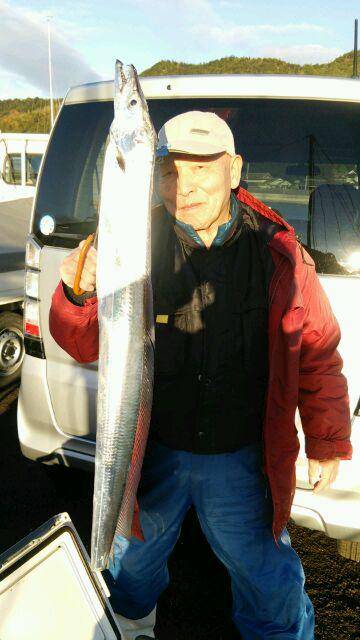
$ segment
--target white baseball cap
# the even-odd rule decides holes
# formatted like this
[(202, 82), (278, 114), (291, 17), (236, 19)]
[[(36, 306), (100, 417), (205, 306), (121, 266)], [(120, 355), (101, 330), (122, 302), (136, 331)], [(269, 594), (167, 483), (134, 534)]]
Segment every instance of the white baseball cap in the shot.
[(198, 155), (210, 155), (222, 152), (226, 152), (233, 156), (235, 152), (234, 138), (231, 129), (225, 121), (214, 113), (210, 112), (194, 111), (188, 111), (172, 118), (165, 123), (160, 130), (158, 136), (158, 141), (156, 154), (159, 158), (173, 152)]

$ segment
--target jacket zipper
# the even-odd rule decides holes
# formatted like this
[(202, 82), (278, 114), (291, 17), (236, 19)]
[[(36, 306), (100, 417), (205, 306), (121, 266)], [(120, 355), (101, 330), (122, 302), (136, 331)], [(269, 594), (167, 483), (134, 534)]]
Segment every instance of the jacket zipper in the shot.
[[(269, 497), (268, 496), (268, 486), (270, 486), (269, 477), (269, 471), (267, 465), (265, 450), (265, 426), (267, 422), (268, 406), (269, 390), (270, 382), (270, 376), (269, 374), (268, 382), (268, 386), (265, 403), (264, 409), (263, 426), (262, 436), (263, 458), (263, 468), (266, 481), (265, 498)], [(270, 313), (270, 308), (273, 301), (282, 277), (285, 272), (287, 267), (287, 263), (286, 258), (283, 258), (283, 262), (279, 269), (277, 280), (272, 291), (271, 297), (269, 299), (269, 315)], [(269, 369), (268, 373), (270, 374), (270, 370), (272, 369), (271, 363), (269, 358)], [(273, 275), (273, 279), (276, 274), (276, 271)]]

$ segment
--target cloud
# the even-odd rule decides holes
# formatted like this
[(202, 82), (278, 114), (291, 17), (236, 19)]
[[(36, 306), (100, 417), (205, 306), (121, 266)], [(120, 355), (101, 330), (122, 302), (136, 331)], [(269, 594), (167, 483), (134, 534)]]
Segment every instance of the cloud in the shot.
[[(160, 23), (165, 23), (168, 29), (171, 21), (171, 28), (175, 33), (180, 29), (186, 28), (190, 31), (193, 24), (198, 22), (204, 25), (205, 30), (210, 25), (214, 25), (218, 24), (220, 19), (218, 14), (208, 0), (172, 0), (171, 5), (171, 9), (169, 12), (169, 0), (139, 0), (133, 0), (131, 2), (147, 12), (148, 19), (158, 28)], [(176, 16), (176, 24), (174, 21), (174, 16)]]
[(217, 6), (220, 8), (225, 9), (238, 10), (243, 8), (241, 4), (239, 4), (237, 0), (218, 0)]
[(0, 68), (0, 99), (17, 98), (23, 98), (26, 96), (35, 96), (35, 92), (38, 96), (40, 94), (48, 96), (48, 91), (44, 94), (38, 91), (34, 92), (34, 87), (26, 82), (19, 76), (15, 74), (8, 72), (2, 71)]
[[(166, 47), (166, 55), (174, 59), (191, 62), (228, 55), (263, 56), (279, 57), (298, 62), (321, 62), (329, 60), (340, 53), (339, 49), (322, 46), (316, 42), (317, 38), (329, 37), (329, 29), (319, 24), (305, 21), (296, 23), (288, 21), (284, 15), (284, 23), (244, 24), (235, 18), (229, 21), (229, 10), (239, 6), (238, 0), (217, 0), (216, 2), (208, 0), (171, 0), (171, 15), (176, 15), (171, 43), (171, 55), (167, 54), (170, 47)], [(139, 7), (146, 16), (147, 24), (154, 32), (162, 31), (166, 34), (169, 30), (169, 0), (132, 0), (132, 3)], [(300, 45), (308, 40), (316, 44)], [(163, 48), (167, 41), (165, 36)], [(282, 46), (278, 46), (279, 41)]]
[[(0, 19), (1, 27), (0, 50), (0, 65), (8, 72), (20, 77), (27, 85), (31, 85), (47, 93), (49, 84), (48, 77), (47, 27), (44, 12), (40, 13), (31, 12), (13, 8), (7, 3), (0, 0)], [(52, 56), (54, 85), (57, 94), (63, 96), (69, 86), (100, 79), (99, 75), (90, 67), (79, 53), (67, 43), (64, 37), (53, 28), (52, 39)]]
[(334, 47), (326, 47), (316, 44), (309, 44), (305, 45), (296, 45), (284, 47), (272, 46), (263, 47), (261, 50), (261, 55), (265, 57), (275, 57), (286, 61), (301, 64), (312, 64), (329, 62), (343, 53), (341, 49)]
[(244, 43), (261, 42), (261, 39), (267, 36), (282, 36), (290, 34), (297, 34), (303, 32), (325, 32), (324, 28), (317, 25), (305, 23), (278, 25), (267, 24), (257, 25), (221, 26), (197, 25), (192, 28), (193, 34), (213, 41), (213, 43), (230, 46), (237, 45), (243, 45)]

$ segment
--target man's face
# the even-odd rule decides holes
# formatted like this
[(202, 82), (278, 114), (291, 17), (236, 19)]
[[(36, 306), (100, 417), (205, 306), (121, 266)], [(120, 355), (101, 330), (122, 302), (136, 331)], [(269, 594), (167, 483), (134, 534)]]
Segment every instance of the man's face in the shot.
[(197, 231), (207, 229), (224, 215), (228, 214), (231, 189), (236, 187), (239, 183), (241, 170), (241, 156), (232, 157), (226, 153), (209, 156), (200, 156), (184, 154), (171, 153), (162, 159), (157, 168), (157, 192), (170, 214), (180, 221), (191, 225)]

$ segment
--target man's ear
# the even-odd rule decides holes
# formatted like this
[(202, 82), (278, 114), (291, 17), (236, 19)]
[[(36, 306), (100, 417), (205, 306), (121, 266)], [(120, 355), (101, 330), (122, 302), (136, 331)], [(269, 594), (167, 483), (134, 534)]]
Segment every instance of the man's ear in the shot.
[(240, 181), (243, 162), (241, 155), (236, 155), (231, 157), (230, 166), (230, 171), (231, 189), (236, 189), (239, 185)]

